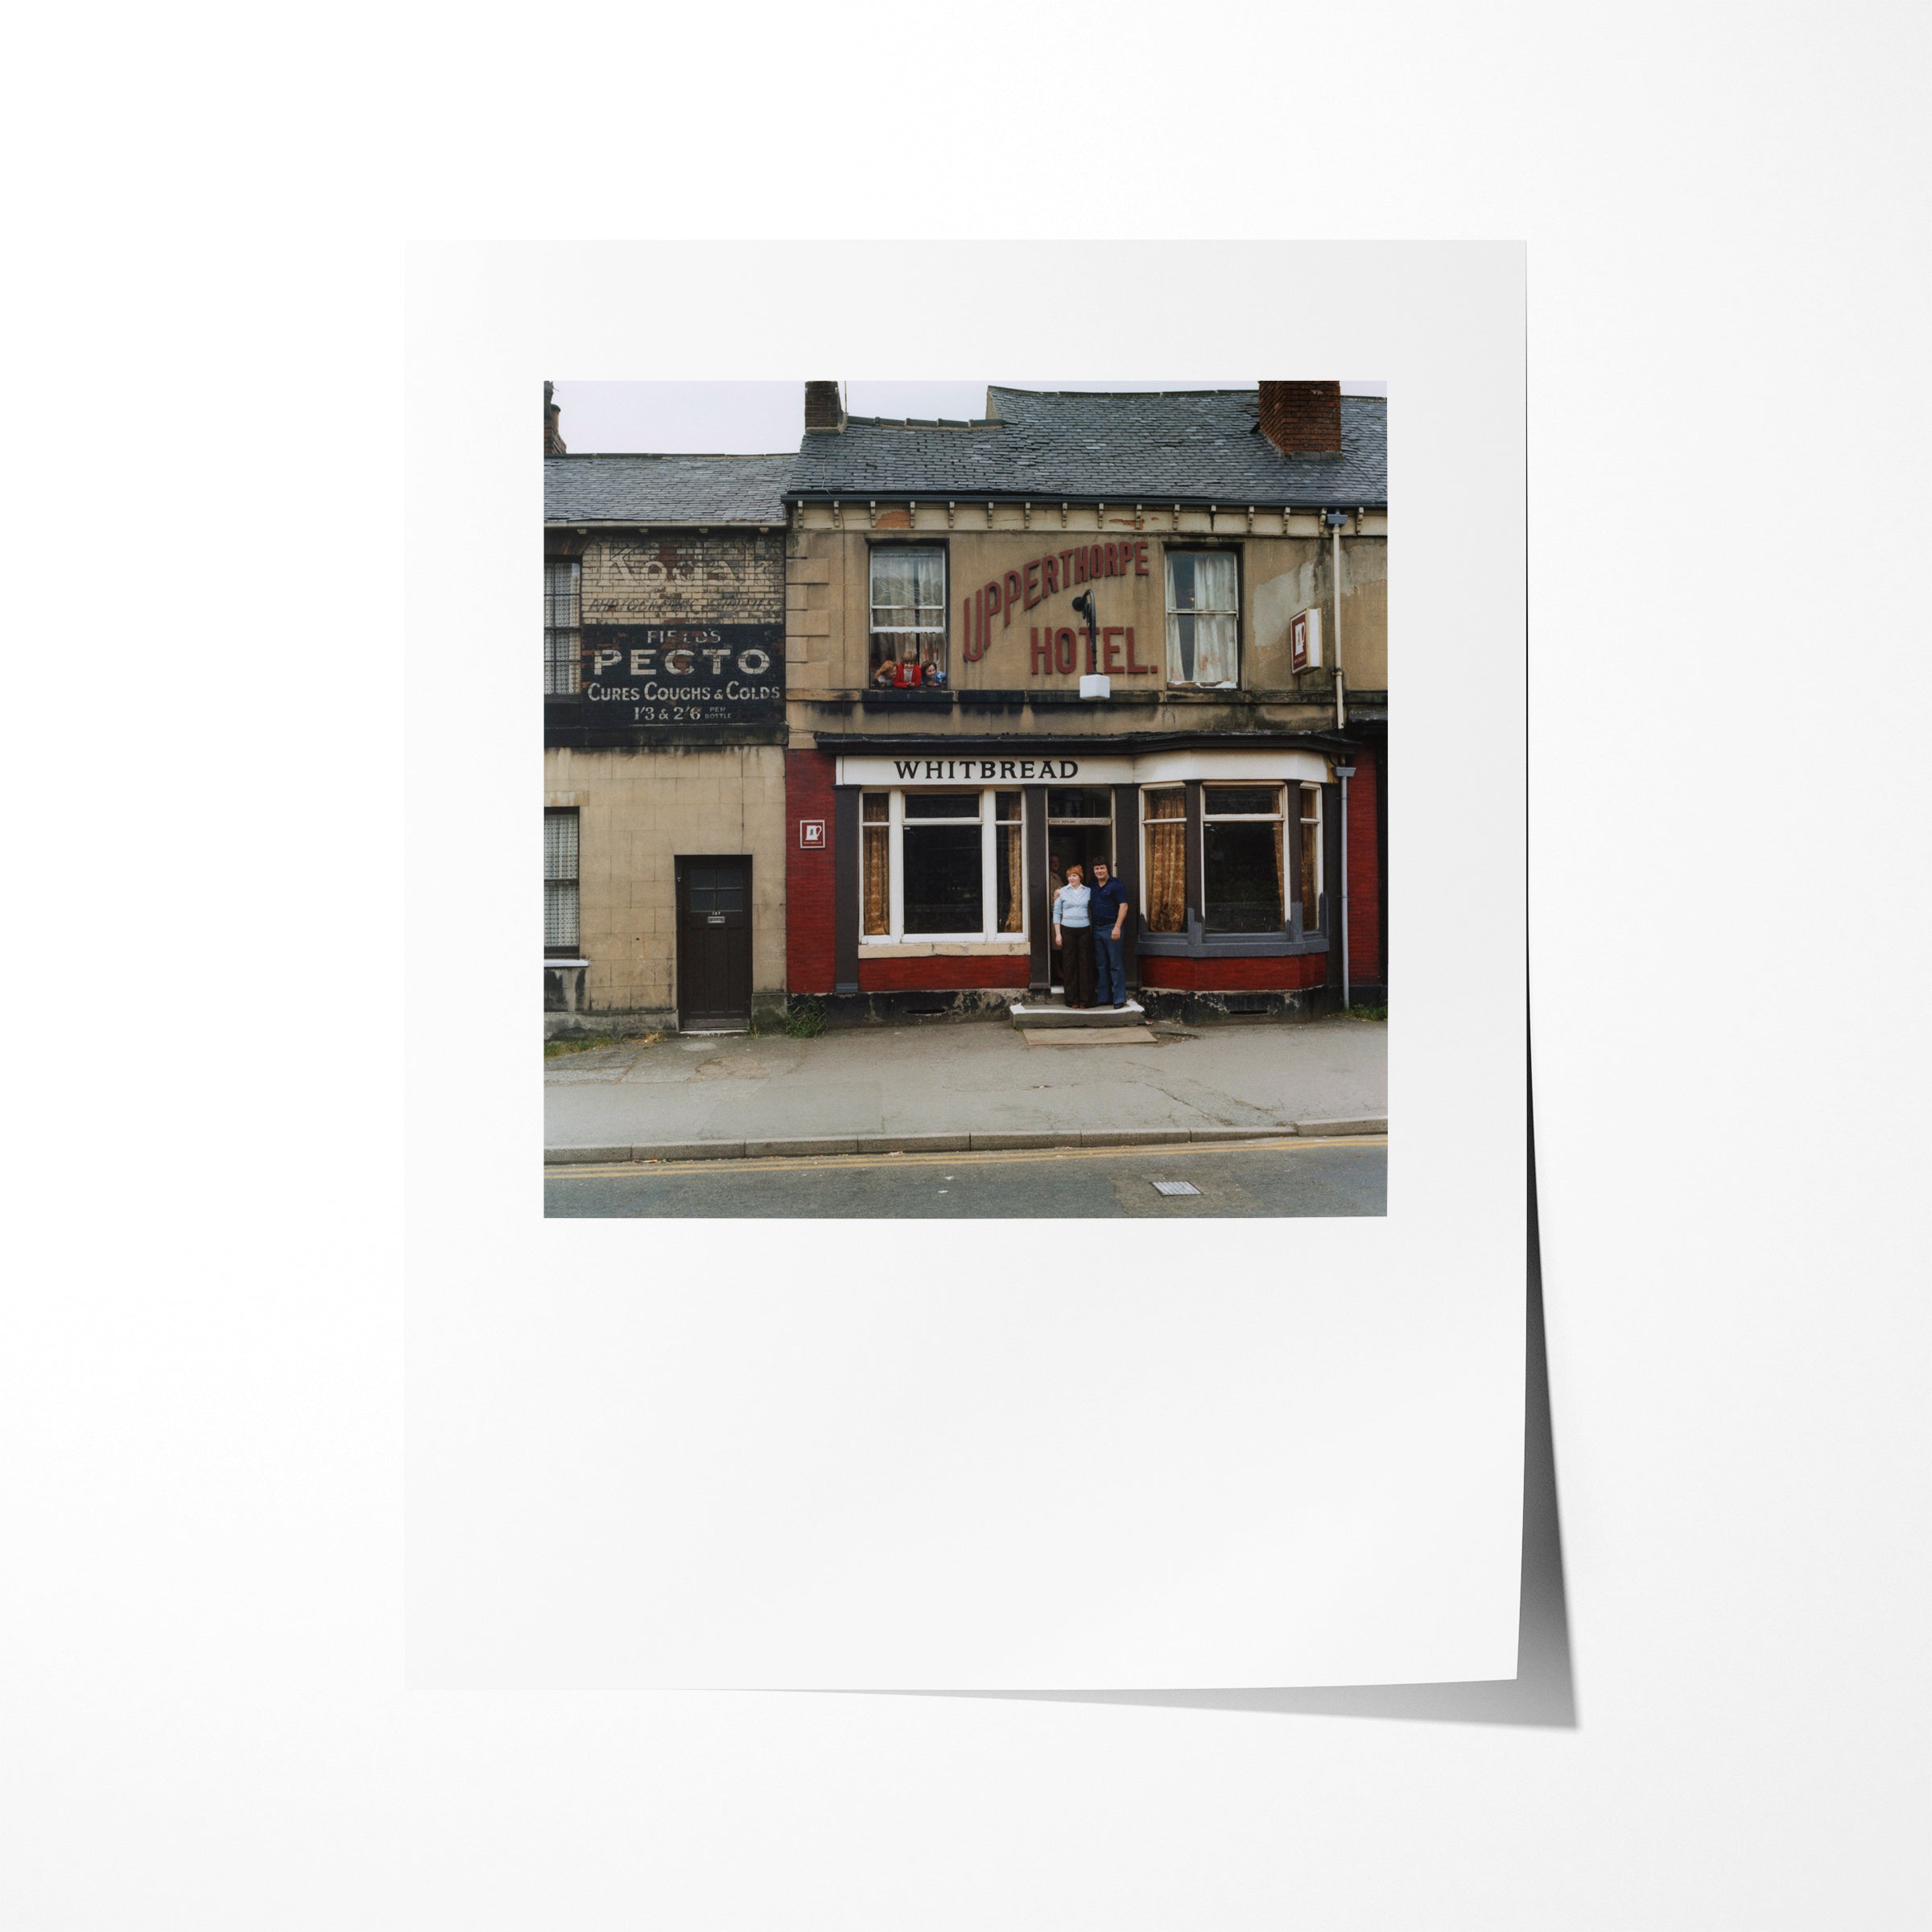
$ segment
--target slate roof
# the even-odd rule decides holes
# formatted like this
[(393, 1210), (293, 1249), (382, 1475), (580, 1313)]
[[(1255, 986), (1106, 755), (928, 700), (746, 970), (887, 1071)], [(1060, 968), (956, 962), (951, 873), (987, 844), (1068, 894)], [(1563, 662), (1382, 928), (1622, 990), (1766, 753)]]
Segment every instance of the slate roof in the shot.
[(1257, 391), (1133, 392), (1040, 392), (993, 387), (988, 393), (989, 419), (964, 425), (852, 416), (842, 433), (806, 432), (793, 466), (786, 493), (799, 496), (980, 497), (1202, 502), (1348, 508), (1387, 506), (1386, 398), (1342, 396), (1343, 450), (1337, 456), (1283, 456), (1259, 433)]
[(544, 515), (546, 522), (784, 523), (783, 493), (795, 459), (789, 455), (588, 455), (544, 457)]

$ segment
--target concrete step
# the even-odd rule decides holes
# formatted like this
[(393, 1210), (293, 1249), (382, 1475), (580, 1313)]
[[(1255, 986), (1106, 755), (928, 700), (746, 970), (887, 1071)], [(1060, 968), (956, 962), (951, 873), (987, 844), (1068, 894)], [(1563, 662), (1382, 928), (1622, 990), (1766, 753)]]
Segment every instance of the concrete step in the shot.
[(1109, 1008), (1068, 1009), (1057, 1001), (1036, 1003), (1013, 1002), (1009, 1009), (1016, 1028), (1110, 1027), (1144, 1026), (1148, 1015), (1137, 1001), (1130, 1000), (1125, 1006), (1117, 1010)]
[(1074, 1048), (1125, 1046), (1158, 1046), (1158, 1039), (1146, 1026), (1128, 1028), (1109, 1026), (1096, 1027), (1022, 1027), (1022, 1038), (1030, 1047)]

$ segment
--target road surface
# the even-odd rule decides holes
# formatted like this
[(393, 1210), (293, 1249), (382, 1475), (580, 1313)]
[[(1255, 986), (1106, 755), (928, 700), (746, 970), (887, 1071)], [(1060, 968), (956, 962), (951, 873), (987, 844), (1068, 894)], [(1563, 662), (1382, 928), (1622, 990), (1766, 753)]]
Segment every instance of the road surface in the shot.
[[(1100, 1150), (1074, 1149), (552, 1167), (545, 1172), (546, 1215), (559, 1217), (779, 1218), (1241, 1218), (1378, 1216), (1386, 1213), (1386, 1137), (1322, 1140), (1290, 1137), (1262, 1142)], [(1191, 1183), (1195, 1194), (1163, 1195), (1154, 1181)]]

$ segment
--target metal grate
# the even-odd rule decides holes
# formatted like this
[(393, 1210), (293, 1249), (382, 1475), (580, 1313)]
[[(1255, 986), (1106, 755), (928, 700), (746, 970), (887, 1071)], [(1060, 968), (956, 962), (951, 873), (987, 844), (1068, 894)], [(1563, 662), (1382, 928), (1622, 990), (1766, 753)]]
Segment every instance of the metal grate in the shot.
[(1156, 1191), (1164, 1196), (1198, 1195), (1200, 1191), (1192, 1184), (1183, 1181), (1165, 1181), (1157, 1180), (1151, 1183)]

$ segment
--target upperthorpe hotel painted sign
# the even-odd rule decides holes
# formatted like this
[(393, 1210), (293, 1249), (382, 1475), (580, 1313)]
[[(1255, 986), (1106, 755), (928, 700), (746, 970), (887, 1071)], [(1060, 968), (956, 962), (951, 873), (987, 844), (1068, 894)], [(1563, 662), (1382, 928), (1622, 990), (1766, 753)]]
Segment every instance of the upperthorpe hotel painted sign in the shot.
[[(1108, 577), (1150, 576), (1149, 543), (1143, 539), (1080, 545), (1043, 554), (989, 580), (962, 600), (962, 652), (968, 663), (983, 659), (992, 644), (995, 618), (1002, 630), (1011, 625), (1015, 611), (1030, 611), (1058, 594)], [(1159, 664), (1137, 660), (1133, 626), (1104, 625), (1095, 639), (1069, 625), (1030, 626), (1029, 675), (1073, 674), (1084, 654), (1086, 671), (1134, 675), (1158, 674)]]

